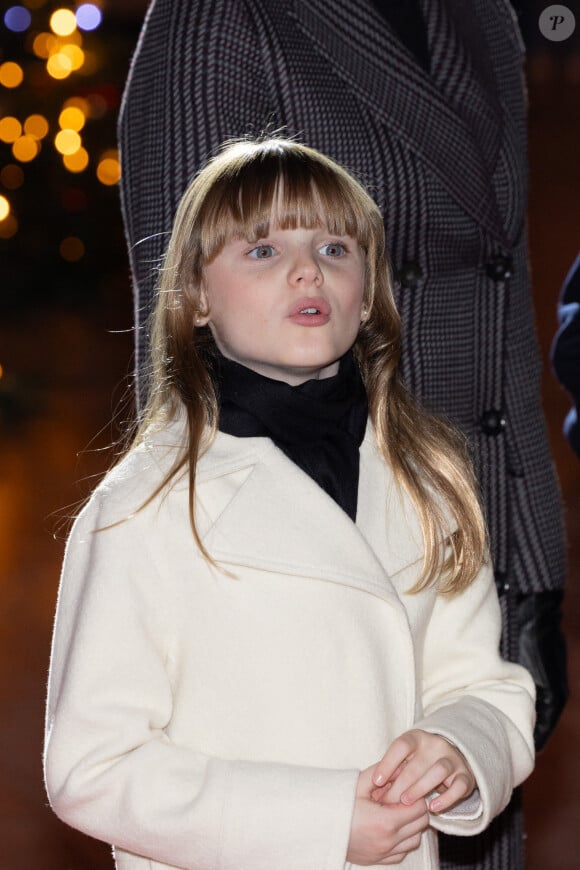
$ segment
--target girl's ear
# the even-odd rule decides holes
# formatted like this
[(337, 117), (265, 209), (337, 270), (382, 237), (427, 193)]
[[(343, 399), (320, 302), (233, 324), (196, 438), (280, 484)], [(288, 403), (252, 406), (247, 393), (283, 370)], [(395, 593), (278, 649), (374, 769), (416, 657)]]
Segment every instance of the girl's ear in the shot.
[(209, 302), (206, 289), (202, 283), (199, 292), (199, 304), (194, 316), (194, 323), (196, 327), (201, 327), (206, 326), (209, 321), (210, 317)]

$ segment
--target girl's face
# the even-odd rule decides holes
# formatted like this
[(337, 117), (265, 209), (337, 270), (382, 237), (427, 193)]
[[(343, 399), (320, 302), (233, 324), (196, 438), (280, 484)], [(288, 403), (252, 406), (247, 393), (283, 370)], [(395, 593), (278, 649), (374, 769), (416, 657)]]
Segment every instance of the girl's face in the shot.
[(364, 253), (354, 237), (330, 235), (326, 227), (282, 229), (271, 223), (269, 234), (255, 241), (232, 238), (204, 270), (202, 301), (208, 314), (206, 318), (216, 343), (223, 355), (265, 376), (294, 385), (313, 379), (329, 377), (338, 371), (339, 359), (355, 342), (361, 320), (365, 270)]

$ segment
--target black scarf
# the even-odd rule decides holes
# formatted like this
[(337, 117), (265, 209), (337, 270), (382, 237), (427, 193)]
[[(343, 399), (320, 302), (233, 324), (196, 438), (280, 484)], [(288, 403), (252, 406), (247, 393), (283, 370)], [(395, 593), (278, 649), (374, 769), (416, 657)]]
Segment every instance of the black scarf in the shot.
[(357, 365), (349, 351), (341, 360), (338, 374), (328, 378), (308, 381), (295, 387), (261, 375), (246, 367), (217, 354), (213, 363), (220, 410), (219, 430), (240, 437), (260, 436), (267, 437), (331, 496), (354, 521), (356, 516), (359, 470), (359, 448), (364, 436), (368, 412), (367, 396)]

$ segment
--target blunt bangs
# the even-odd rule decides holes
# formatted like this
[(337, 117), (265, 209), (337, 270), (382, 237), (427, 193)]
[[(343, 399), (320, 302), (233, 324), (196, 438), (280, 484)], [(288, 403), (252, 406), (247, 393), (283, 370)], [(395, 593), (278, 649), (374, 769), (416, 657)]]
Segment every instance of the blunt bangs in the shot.
[(200, 212), (201, 250), (203, 262), (208, 263), (220, 253), (226, 243), (234, 238), (245, 238), (252, 242), (269, 235), (271, 223), (283, 229), (312, 228), (326, 225), (331, 235), (348, 235), (356, 239), (365, 252), (369, 247), (371, 238), (375, 237), (377, 218), (382, 224), (377, 207), (363, 188), (345, 171), (328, 159), (294, 142), (270, 142), (242, 148), (239, 155), (232, 155), (220, 166), (220, 156), (214, 163), (216, 174), (206, 189)]

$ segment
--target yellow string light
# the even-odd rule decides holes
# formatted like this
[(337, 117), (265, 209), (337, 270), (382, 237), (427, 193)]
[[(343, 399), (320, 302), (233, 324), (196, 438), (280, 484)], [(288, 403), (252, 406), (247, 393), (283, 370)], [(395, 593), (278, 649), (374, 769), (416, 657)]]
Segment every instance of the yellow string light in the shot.
[(70, 129), (62, 129), (55, 137), (54, 141), (57, 151), (61, 154), (73, 154), (78, 151), (82, 144), (81, 137), (77, 131)]
[(57, 37), (53, 34), (45, 32), (41, 32), (35, 36), (32, 45), (33, 52), (38, 58), (47, 59), (58, 42)]
[(97, 177), (100, 182), (107, 186), (113, 186), (119, 182), (121, 175), (120, 164), (117, 156), (104, 156), (108, 153), (106, 151), (105, 154), (99, 161), (97, 168)]
[(90, 105), (88, 100), (82, 97), (72, 97), (67, 99), (63, 105), (63, 109), (74, 107), (78, 109), (82, 112), (85, 117), (88, 117), (90, 113)]
[(19, 225), (17, 220), (11, 213), (6, 219), (0, 222), (0, 238), (8, 239), (15, 235), (18, 230)]
[(76, 18), (74, 14), (71, 10), (62, 8), (55, 11), (50, 18), (50, 26), (54, 33), (60, 36), (67, 36), (71, 34), (75, 31), (77, 26), (76, 22)]
[(12, 116), (6, 116), (0, 120), (0, 140), (7, 143), (13, 143), (19, 138), (22, 133), (22, 126), (19, 120)]
[(40, 143), (33, 137), (29, 135), (23, 135), (12, 144), (12, 152), (14, 157), (21, 162), (30, 162), (37, 156), (40, 150)]
[(67, 78), (72, 73), (72, 64), (70, 58), (61, 52), (58, 52), (49, 56), (46, 66), (47, 71), (52, 78), (59, 79)]
[(77, 106), (70, 105), (62, 110), (59, 116), (59, 124), (61, 128), (73, 130), (78, 132), (84, 127), (86, 119), (85, 113)]
[(49, 128), (49, 124), (47, 120), (44, 116), (37, 114), (32, 114), (25, 119), (24, 124), (24, 132), (27, 134), (32, 136), (37, 139), (43, 139), (48, 134)]
[(11, 61), (8, 61), (0, 65), (0, 84), (7, 88), (16, 88), (23, 82), (23, 71), (19, 64)]
[(63, 163), (66, 169), (72, 173), (79, 173), (85, 170), (89, 163), (89, 155), (84, 147), (80, 147), (77, 151), (71, 154), (64, 154), (62, 157)]
[(73, 44), (64, 44), (60, 50), (60, 53), (66, 56), (70, 61), (72, 71), (76, 71), (82, 68), (85, 61), (85, 54), (81, 48)]
[(9, 216), (11, 209), (9, 200), (4, 196), (0, 194), (0, 222), (5, 220)]

